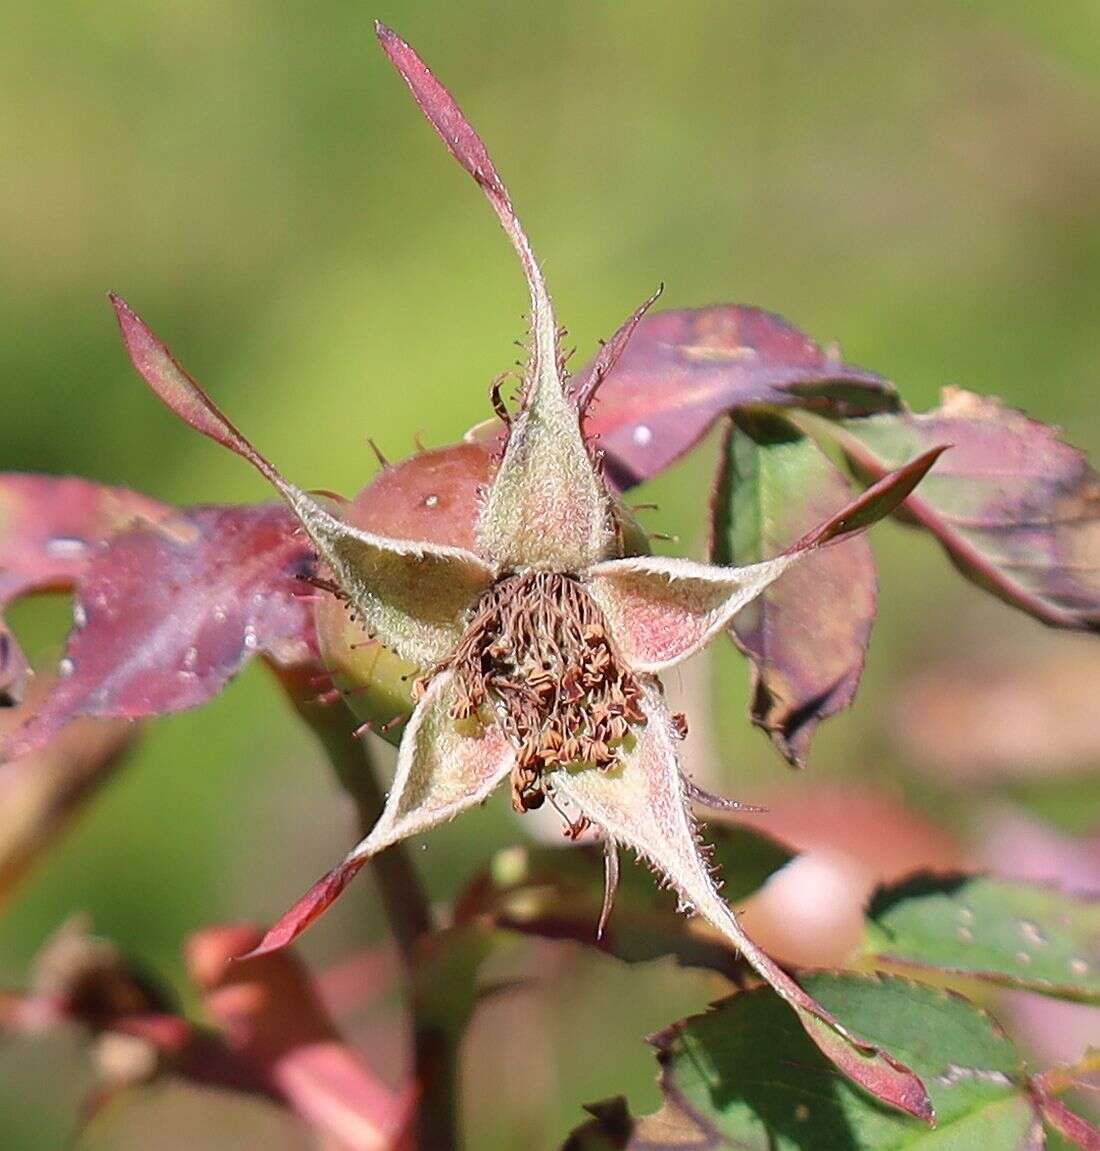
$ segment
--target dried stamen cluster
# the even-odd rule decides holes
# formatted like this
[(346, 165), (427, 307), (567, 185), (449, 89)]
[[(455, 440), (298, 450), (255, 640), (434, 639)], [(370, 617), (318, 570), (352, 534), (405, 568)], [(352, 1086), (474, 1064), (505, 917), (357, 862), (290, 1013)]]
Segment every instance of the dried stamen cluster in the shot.
[(448, 665), (455, 670), (458, 699), (451, 712), (458, 721), (469, 720), (488, 707), (513, 740), (519, 752), (512, 775), (512, 801), (518, 812), (538, 808), (544, 800), (542, 773), (560, 764), (585, 763), (602, 769), (617, 761), (616, 747), (626, 738), (630, 725), (645, 722), (640, 706), (641, 687), (633, 673), (615, 657), (601, 611), (577, 579), (560, 573), (536, 571), (501, 578), (485, 595)]

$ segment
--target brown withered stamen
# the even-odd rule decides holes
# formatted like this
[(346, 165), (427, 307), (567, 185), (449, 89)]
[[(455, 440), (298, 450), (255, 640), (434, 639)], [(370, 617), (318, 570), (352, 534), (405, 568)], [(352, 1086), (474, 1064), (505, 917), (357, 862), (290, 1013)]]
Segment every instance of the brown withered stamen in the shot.
[(628, 734), (629, 725), (644, 722), (639, 703), (642, 690), (635, 676), (615, 655), (601, 611), (576, 578), (554, 572), (535, 571), (501, 578), (484, 596), (456, 649), (445, 665), (455, 670), (458, 699), (452, 710), (455, 719), (468, 719), (484, 708), (491, 712), (514, 742), (519, 752), (512, 774), (512, 799), (517, 812), (535, 809), (544, 803), (543, 773), (559, 764), (582, 762), (604, 769), (617, 761), (617, 748)]

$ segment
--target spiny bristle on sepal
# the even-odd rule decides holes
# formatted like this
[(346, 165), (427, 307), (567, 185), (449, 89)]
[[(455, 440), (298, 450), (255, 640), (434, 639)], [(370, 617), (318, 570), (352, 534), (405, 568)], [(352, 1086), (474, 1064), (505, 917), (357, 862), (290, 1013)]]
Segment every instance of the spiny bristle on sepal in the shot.
[(768, 809), (762, 806), (747, 803), (712, 793), (704, 789), (685, 775), (683, 782), (685, 793), (690, 800), (698, 805), (719, 811), (752, 814), (759, 814), (766, 813)]
[(596, 935), (597, 941), (602, 940), (611, 915), (618, 886), (619, 878), (619, 859), (617, 846), (613, 839), (605, 838), (603, 842), (604, 864), (604, 889), (602, 906), (597, 926)]

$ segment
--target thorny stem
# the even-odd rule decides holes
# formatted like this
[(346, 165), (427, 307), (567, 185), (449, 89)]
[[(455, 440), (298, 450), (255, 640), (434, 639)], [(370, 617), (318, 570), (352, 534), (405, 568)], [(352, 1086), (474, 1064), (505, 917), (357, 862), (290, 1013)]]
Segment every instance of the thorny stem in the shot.
[[(403, 844), (397, 843), (371, 858), (370, 864), (393, 938), (403, 960), (412, 1019), (414, 1078), (421, 1094), (416, 1123), (416, 1145), (424, 1151), (449, 1151), (457, 1146), (457, 1052), (426, 1014), (417, 959), (433, 929), (427, 894)], [(315, 669), (278, 669), (279, 678), (294, 707), (320, 741), (341, 785), (354, 802), (362, 835), (368, 834), (381, 814), (385, 799), (364, 738), (352, 738), (356, 723), (345, 704), (317, 701)]]

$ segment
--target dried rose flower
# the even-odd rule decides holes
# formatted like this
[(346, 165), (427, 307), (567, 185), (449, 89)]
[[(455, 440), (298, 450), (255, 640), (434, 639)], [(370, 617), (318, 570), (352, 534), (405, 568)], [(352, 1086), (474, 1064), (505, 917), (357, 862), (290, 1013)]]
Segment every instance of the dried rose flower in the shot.
[(558, 328), (541, 273), (488, 152), (451, 97), (406, 43), (379, 24), (380, 43), (452, 154), (480, 185), (519, 256), (531, 296), (531, 337), (520, 406), (514, 417), (496, 402), (506, 433), (500, 461), (477, 514), (477, 550), (382, 536), (354, 527), (332, 506), (289, 483), (224, 416), (124, 302), (112, 297), (132, 362), (160, 398), (191, 426), (248, 460), (284, 497), (331, 576), (331, 587), (371, 637), (420, 670), (413, 693), (418, 702), (401, 739), (395, 780), (382, 816), (368, 836), (270, 931), (254, 953), (272, 951), (289, 943), (325, 909), (371, 856), (483, 802), (504, 780), (510, 780), (513, 804), (523, 812), (549, 800), (563, 813), (570, 836), (591, 825), (603, 838), (607, 859), (606, 916), (615, 887), (618, 846), (633, 848), (677, 893), (682, 907), (704, 917), (794, 1007), (813, 1040), (859, 1082), (913, 1114), (931, 1114), (920, 1080), (883, 1052), (854, 1038), (746, 937), (711, 875), (689, 802), (710, 800), (683, 777), (676, 756), (684, 725), (665, 706), (657, 674), (696, 653), (746, 605), (792, 566), (823, 545), (862, 529), (900, 505), (943, 449), (934, 449), (886, 478), (783, 553), (741, 569), (626, 553), (638, 534), (605, 483), (583, 430), (585, 411), (649, 304), (635, 311), (580, 379), (568, 386)]

